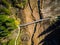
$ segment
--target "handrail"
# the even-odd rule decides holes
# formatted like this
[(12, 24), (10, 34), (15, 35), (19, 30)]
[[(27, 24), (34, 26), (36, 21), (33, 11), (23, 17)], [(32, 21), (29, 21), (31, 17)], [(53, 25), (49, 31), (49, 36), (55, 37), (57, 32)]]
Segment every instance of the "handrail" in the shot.
[[(29, 25), (40, 22), (41, 21), (45, 21), (50, 19), (52, 18), (47, 18), (43, 19), (40, 19), (29, 23), (23, 24), (20, 25), (20, 27)], [(57, 18), (56, 16), (55, 18)]]

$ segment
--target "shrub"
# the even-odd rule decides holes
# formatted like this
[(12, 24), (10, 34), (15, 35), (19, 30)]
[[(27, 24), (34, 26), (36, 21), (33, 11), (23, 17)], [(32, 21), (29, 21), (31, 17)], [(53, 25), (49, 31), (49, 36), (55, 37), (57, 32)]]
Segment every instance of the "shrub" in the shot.
[(11, 14), (9, 9), (2, 7), (4, 8), (0, 7), (0, 12), (5, 13), (3, 14), (10, 15)]
[(11, 4), (6, 0), (2, 0), (2, 2), (1, 2), (5, 7), (10, 8)]
[[(11, 33), (10, 32), (17, 28), (18, 23), (17, 25), (15, 21), (16, 21), (16, 19), (12, 18), (11, 18), (7, 15), (0, 15), (0, 39), (2, 37), (9, 36), (7, 35)], [(17, 22), (18, 22), (19, 21), (17, 21)]]

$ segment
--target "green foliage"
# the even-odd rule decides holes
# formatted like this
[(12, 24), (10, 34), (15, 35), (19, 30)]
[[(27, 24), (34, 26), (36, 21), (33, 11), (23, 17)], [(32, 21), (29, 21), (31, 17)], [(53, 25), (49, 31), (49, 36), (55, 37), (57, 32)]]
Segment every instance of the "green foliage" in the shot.
[(6, 0), (1, 0), (3, 5), (4, 5), (8, 8), (12, 5)]
[(10, 40), (8, 45), (14, 45), (15, 43), (15, 39), (11, 39), (13, 40)]
[(6, 8), (2, 7), (4, 8), (0, 7), (0, 12), (1, 12), (7, 15), (10, 15), (10, 10)]
[(20, 4), (20, 7), (23, 8), (25, 7), (27, 0), (22, 0)]
[(15, 19), (13, 18), (8, 17), (10, 16), (4, 15), (0, 15), (0, 38), (3, 37), (8, 36), (8, 33), (9, 35), (11, 31), (17, 28), (17, 26), (15, 24)]
[(18, 0), (11, 0), (13, 4), (14, 2), (14, 4), (18, 3)]
[(3, 37), (7, 35), (8, 33), (7, 29), (3, 26), (0, 26), (0, 37)]
[(9, 40), (8, 42), (0, 43), (2, 45), (14, 45), (15, 41), (15, 39), (11, 39), (13, 40)]
[(26, 4), (27, 0), (14, 0), (12, 1), (14, 5), (15, 6), (19, 8), (24, 8)]
[(7, 21), (6, 19), (6, 26), (10, 27), (8, 28), (9, 30), (10, 31), (15, 29), (16, 28), (18, 27), (15, 25), (15, 19), (11, 18), (10, 17)]
[(1, 43), (1, 45), (6, 45), (6, 43)]
[(3, 21), (4, 23), (8, 18), (8, 16), (0, 14), (0, 25)]
[[(22, 3), (20, 4), (18, 0), (5, 0), (1, 0), (0, 7), (1, 5), (0, 10), (0, 39), (3, 38), (7, 36), (7, 37), (11, 35), (11, 31), (15, 30), (18, 26), (20, 24), (18, 20), (17, 21), (14, 17), (10, 17), (12, 12), (13, 14), (11, 15), (15, 15), (15, 11), (14, 13), (12, 9), (14, 8), (15, 10), (15, 6), (12, 6), (17, 4), (22, 5), (17, 7), (20, 7), (20, 9), (23, 4)], [(3, 42), (1, 41), (2, 44), (0, 45), (14, 45), (15, 39), (12, 40), (8, 42), (10, 43), (8, 44), (5, 42)], [(14, 1), (14, 5), (12, 2), (13, 1)], [(8, 1), (12, 1), (11, 2), (10, 2)]]

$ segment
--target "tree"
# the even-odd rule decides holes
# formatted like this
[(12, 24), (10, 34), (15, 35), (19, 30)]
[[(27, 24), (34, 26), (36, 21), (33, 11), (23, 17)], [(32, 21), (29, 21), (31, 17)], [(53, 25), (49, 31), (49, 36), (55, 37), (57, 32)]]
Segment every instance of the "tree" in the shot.
[[(17, 12), (16, 14), (18, 8), (18, 11), (21, 7), (22, 8), (23, 5), (20, 4), (18, 0), (17, 0), (18, 2), (19, 6), (16, 5), (16, 3), (17, 5), (16, 0), (14, 1), (15, 0), (11, 1), (13, 0), (1, 0), (0, 3), (0, 40), (9, 36), (9, 33), (10, 35), (12, 31), (16, 29), (17, 29), (17, 28), (20, 24), (20, 20), (17, 16)], [(0, 41), (1, 43), (3, 42), (1, 41)], [(14, 6), (13, 3), (15, 4)], [(20, 6), (20, 5), (21, 5), (22, 6)], [(8, 40), (8, 39), (7, 38), (7, 40)]]

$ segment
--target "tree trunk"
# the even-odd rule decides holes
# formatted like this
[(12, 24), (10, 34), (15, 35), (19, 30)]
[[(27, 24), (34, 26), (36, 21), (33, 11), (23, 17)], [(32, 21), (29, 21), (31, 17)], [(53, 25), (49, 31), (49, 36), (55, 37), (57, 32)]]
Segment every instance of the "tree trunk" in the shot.
[[(60, 6), (57, 4), (60, 4), (56, 2), (56, 0), (53, 1), (49, 0), (28, 0), (26, 7), (25, 6), (24, 10), (19, 11), (23, 13), (20, 13), (23, 15), (20, 15), (21, 19), (21, 24), (32, 22), (37, 20), (51, 17), (56, 16), (58, 15), (56, 15), (58, 13), (54, 10), (56, 9), (58, 9), (56, 8)], [(21, 42), (24, 42), (21, 44), (26, 45), (27, 42), (27, 45), (38, 45), (39, 42), (44, 39), (44, 38), (47, 34), (44, 35), (39, 37), (38, 39), (38, 35), (42, 33), (44, 31), (46, 31), (44, 30), (48, 28), (50, 24), (50, 20), (45, 20), (47, 21), (42, 21), (38, 23), (36, 23), (29, 25), (21, 27), (21, 32), (24, 32), (24, 35), (26, 33), (30, 36), (27, 36), (27, 38)], [(27, 39), (28, 37), (30, 39), (27, 40)], [(23, 40), (25, 38), (24, 36)], [(25, 42), (26, 39), (27, 41)], [(42, 45), (41, 43), (40, 45)], [(39, 7), (39, 5), (40, 5), (40, 6)], [(58, 6), (57, 7), (57, 5), (58, 5)], [(59, 13), (58, 14), (59, 16)], [(21, 16), (22, 16), (22, 17), (21, 18)], [(55, 13), (56, 13), (56, 14), (55, 14)]]
[[(39, 0), (28, 0), (28, 2), (25, 8), (23, 11), (25, 13), (23, 14), (23, 19), (21, 18), (21, 20), (23, 20), (24, 21), (25, 20), (25, 22), (23, 23), (24, 24), (24, 23), (29, 23), (29, 22), (32, 22), (36, 20), (38, 20), (42, 18), (44, 18), (41, 12), (41, 8), (39, 6), (40, 6), (40, 3)], [(44, 38), (44, 36), (41, 36), (40, 38), (37, 38), (39, 34), (41, 34), (44, 30), (43, 22), (35, 23), (30, 25), (31, 25), (25, 26), (23, 28), (21, 27), (22, 30), (21, 31), (23, 30), (26, 30), (25, 33), (27, 32), (29, 36), (29, 40), (27, 41), (28, 45), (38, 45), (39, 41), (42, 40)], [(24, 45), (25, 43), (23, 44)], [(27, 27), (25, 28), (25, 27)], [(24, 28), (24, 29), (23, 29)], [(24, 41), (23, 41), (24, 42)]]

